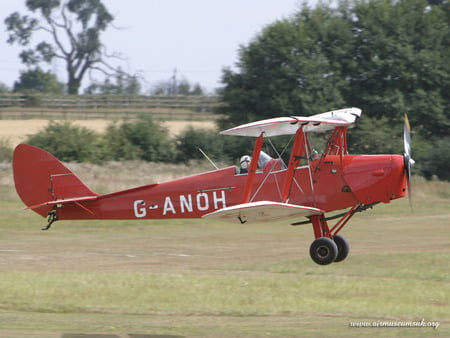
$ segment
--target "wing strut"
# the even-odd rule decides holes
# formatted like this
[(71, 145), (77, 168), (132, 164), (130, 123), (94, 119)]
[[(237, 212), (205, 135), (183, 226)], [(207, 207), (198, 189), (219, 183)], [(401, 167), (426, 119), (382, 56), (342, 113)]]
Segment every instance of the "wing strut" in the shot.
[(243, 198), (242, 203), (246, 203), (250, 202), (250, 198), (252, 190), (253, 183), (256, 173), (257, 166), (259, 159), (260, 153), (262, 149), (263, 143), (263, 133), (264, 135), (263, 131), (256, 140), (255, 143), (254, 147), (248, 175), (243, 195)]
[(287, 171), (284, 182), (283, 186), (282, 195), (282, 201), (287, 203), (289, 198), (290, 193), (295, 169), (298, 166), (305, 151), (304, 147), (304, 138), (305, 136), (303, 131), (303, 127), (300, 127), (297, 131), (295, 137), (288, 165)]

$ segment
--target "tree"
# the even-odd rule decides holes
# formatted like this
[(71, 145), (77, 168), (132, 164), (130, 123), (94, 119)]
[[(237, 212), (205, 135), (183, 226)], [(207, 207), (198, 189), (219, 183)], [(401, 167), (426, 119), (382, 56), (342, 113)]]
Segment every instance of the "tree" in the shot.
[(156, 83), (151, 91), (151, 95), (204, 95), (204, 91), (198, 82), (194, 84), (190, 82), (184, 78), (178, 82), (173, 79), (167, 80), (163, 80)]
[(177, 91), (175, 92), (179, 95), (204, 95), (203, 90), (199, 83), (191, 84), (187, 79), (183, 78), (177, 86)]
[(424, 156), (417, 158), (424, 160), (417, 163), (422, 167), (422, 172), (426, 178), (433, 178), (433, 175), (437, 176), (440, 179), (450, 181), (450, 154), (449, 150), (450, 144), (450, 137), (448, 136), (443, 138), (436, 141), (430, 149), (426, 157)]
[(6, 93), (10, 91), (10, 89), (7, 85), (2, 82), (0, 82), (0, 93)]
[[(448, 61), (450, 54), (450, 25), (443, 6), (430, 6), (426, 0), (410, 0), (398, 1), (389, 0), (357, 2), (352, 10), (353, 43), (354, 47), (352, 54), (356, 61), (346, 75), (350, 79), (346, 98), (355, 105), (363, 107), (366, 114), (372, 117), (386, 116), (393, 122), (400, 121), (404, 113), (409, 113), (412, 124), (418, 126), (430, 136), (441, 137), (450, 134), (450, 103), (449, 99), (450, 83), (450, 67)], [(447, 4), (447, 16), (449, 11)]]
[(49, 72), (44, 71), (38, 67), (36, 68), (21, 72), (19, 80), (15, 82), (13, 88), (13, 92), (33, 92), (50, 93), (61, 94), (63, 91), (64, 85), (58, 81), (55, 75)]
[(139, 95), (141, 90), (141, 85), (137, 77), (138, 76), (131, 76), (119, 70), (120, 71), (114, 75), (115, 83), (111, 81), (107, 78), (103, 83), (99, 83), (95, 82), (88, 86), (85, 90), (85, 94), (120, 94), (135, 95)]
[(426, 0), (371, 0), (349, 2), (341, 1), (336, 9), (323, 3), (311, 10), (306, 4), (291, 18), (278, 21), (268, 26), (249, 45), (240, 47), (238, 71), (224, 69), (222, 81), (225, 85), (222, 96), (224, 103), (218, 112), (226, 115), (228, 121), (234, 124), (277, 115), (309, 115), (347, 105), (359, 106), (371, 117), (386, 115), (393, 121), (400, 120), (405, 112), (414, 112), (411, 116), (412, 122), (421, 125), (431, 134), (448, 135), (450, 131), (450, 66), (448, 62), (450, 47), (449, 6), (445, 4), (430, 6)]
[[(326, 39), (329, 32), (338, 34), (332, 10), (326, 6), (320, 7), (313, 11), (304, 6), (297, 18), (278, 21), (266, 27), (258, 37), (247, 46), (241, 47), (238, 61), (239, 72), (234, 72), (228, 68), (224, 70), (222, 80), (225, 85), (223, 92), (223, 100), (225, 104), (219, 109), (219, 113), (226, 114), (227, 120), (222, 122), (223, 127), (233, 124), (243, 123), (252, 120), (271, 117), (278, 115), (309, 115), (323, 111), (332, 106), (341, 106), (344, 102), (340, 89), (343, 82), (338, 69), (333, 66), (332, 60), (327, 57), (322, 47), (321, 40)], [(331, 18), (328, 27), (322, 27), (321, 23), (327, 18)], [(341, 37), (336, 43), (349, 34), (344, 31)]]
[(106, 72), (114, 69), (105, 62), (105, 51), (100, 39), (101, 33), (107, 29), (114, 19), (100, 0), (26, 0), (26, 8), (36, 16), (22, 15), (15, 11), (5, 19), (6, 28), (9, 33), (7, 42), (11, 44), (16, 43), (23, 46), (28, 46), (34, 33), (40, 31), (46, 34), (47, 38), (39, 43), (32, 49), (23, 50), (20, 55), (22, 62), (29, 66), (45, 63), (50, 63), (54, 58), (64, 61), (67, 72), (67, 89), (69, 94), (78, 94), (81, 83), (87, 71), (94, 70)]

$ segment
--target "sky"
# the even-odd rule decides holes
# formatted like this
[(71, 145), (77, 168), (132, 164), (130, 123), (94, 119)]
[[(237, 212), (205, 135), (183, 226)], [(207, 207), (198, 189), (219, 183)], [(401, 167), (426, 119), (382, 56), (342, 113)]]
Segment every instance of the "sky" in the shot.
[[(280, 19), (289, 17), (298, 10), (302, 0), (134, 0), (102, 0), (114, 18), (113, 24), (116, 28), (109, 27), (101, 38), (109, 53), (119, 53), (125, 60), (111, 60), (113, 64), (119, 65), (130, 74), (139, 73), (145, 81), (142, 90), (147, 93), (157, 82), (170, 80), (176, 70), (176, 80), (186, 79), (191, 83), (198, 83), (209, 92), (221, 86), (220, 80), (223, 68), (228, 67), (234, 69), (238, 58), (238, 50), (241, 45), (248, 45), (262, 30), (266, 26)], [(18, 79), (20, 71), (25, 69), (18, 56), (23, 47), (6, 44), (7, 34), (3, 21), (11, 13), (17, 11), (22, 14), (29, 13), (23, 4), (26, 0), (2, 1), (0, 13), (0, 81), (10, 87)], [(55, 73), (61, 81), (65, 81), (64, 63), (55, 63), (45, 68)], [(83, 83), (83, 87), (89, 84), (90, 80), (86, 79)], [(99, 73), (96, 80), (102, 80)]]

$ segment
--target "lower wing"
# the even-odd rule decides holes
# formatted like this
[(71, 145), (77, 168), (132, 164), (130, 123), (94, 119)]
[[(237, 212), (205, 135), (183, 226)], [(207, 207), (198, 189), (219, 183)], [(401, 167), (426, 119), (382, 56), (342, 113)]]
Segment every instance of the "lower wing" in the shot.
[(231, 222), (243, 223), (250, 222), (267, 222), (298, 217), (306, 217), (323, 214), (323, 210), (311, 207), (268, 201), (260, 201), (254, 202), (246, 203), (220, 209), (202, 216), (206, 218)]

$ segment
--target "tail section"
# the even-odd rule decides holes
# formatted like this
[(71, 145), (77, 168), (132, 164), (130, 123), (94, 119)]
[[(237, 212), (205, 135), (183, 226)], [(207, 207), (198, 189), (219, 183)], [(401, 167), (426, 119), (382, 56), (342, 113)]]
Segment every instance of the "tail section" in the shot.
[(90, 189), (71, 171), (55, 157), (46, 151), (36, 147), (26, 144), (19, 144), (14, 151), (13, 164), (13, 171), (16, 190), (25, 205), (44, 217), (58, 204), (78, 200), (92, 199), (97, 197), (98, 195)]

